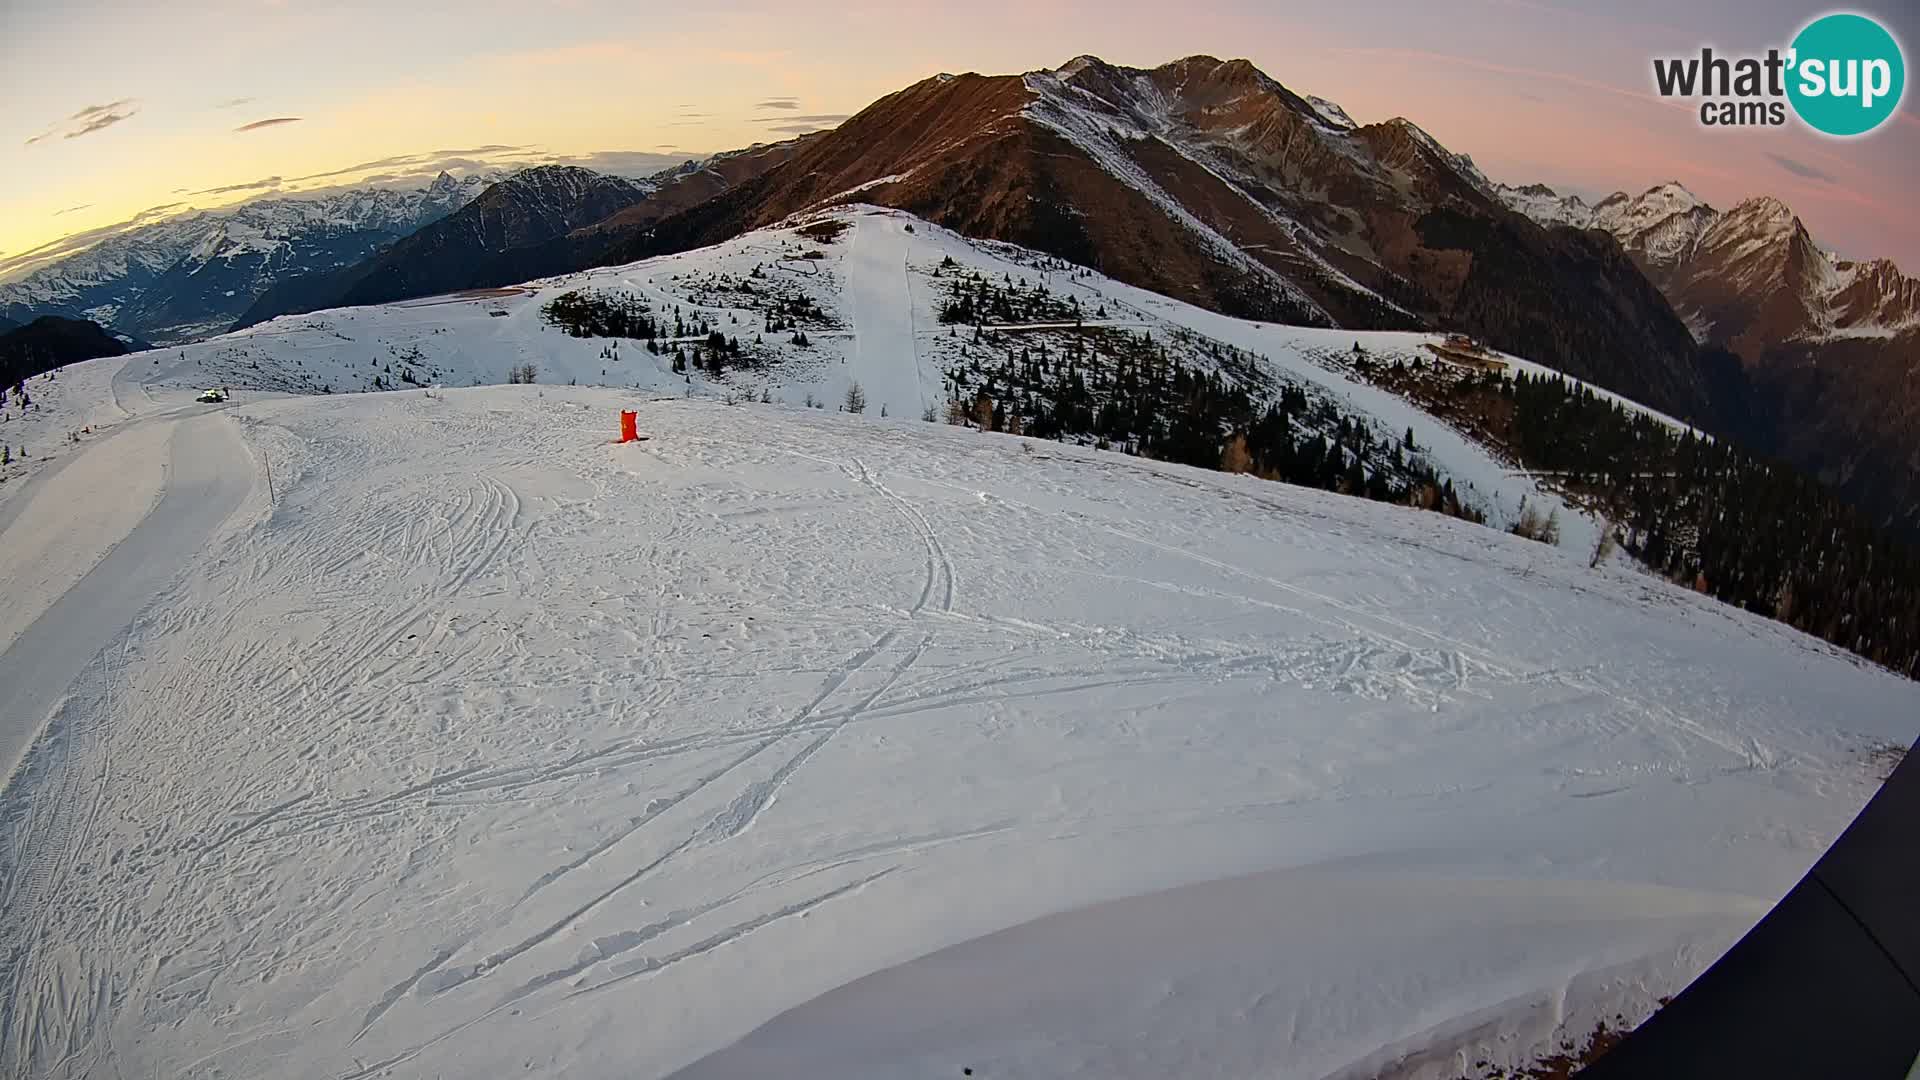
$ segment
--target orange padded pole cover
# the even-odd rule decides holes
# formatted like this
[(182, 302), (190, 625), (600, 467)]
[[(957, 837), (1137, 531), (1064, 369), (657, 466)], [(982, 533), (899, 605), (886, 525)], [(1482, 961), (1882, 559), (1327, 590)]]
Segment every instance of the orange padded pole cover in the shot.
[(624, 410), (620, 412), (621, 422), (621, 443), (638, 441), (637, 424), (637, 412)]

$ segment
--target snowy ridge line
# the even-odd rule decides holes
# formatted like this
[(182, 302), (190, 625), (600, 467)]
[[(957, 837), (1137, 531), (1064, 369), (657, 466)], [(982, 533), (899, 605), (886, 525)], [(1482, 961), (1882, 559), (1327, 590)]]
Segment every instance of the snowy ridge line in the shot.
[[(489, 172), (413, 190), (371, 188), (264, 199), (211, 210), (190, 210), (177, 217), (135, 228), (0, 284), (0, 303), (39, 308), (62, 308), (81, 302), (88, 292), (140, 274), (156, 276), (179, 264), (197, 262), (196, 272), (217, 260), (231, 260), (244, 255), (268, 256), (285, 251), (307, 231), (325, 229), (372, 230), (413, 229), (424, 214), (448, 212), (463, 205), (504, 174)], [(141, 295), (142, 284), (129, 281), (130, 294), (107, 304), (94, 303), (88, 310), (107, 319)]]
[(1258, 200), (1222, 167), (1211, 163), (1185, 145), (1185, 140), (1162, 140), (1185, 159), (1206, 171), (1252, 206), (1270, 221), (1285, 230), (1300, 252), (1311, 261), (1315, 270), (1352, 291), (1374, 298), (1394, 311), (1411, 316), (1410, 312), (1355, 280), (1323, 257), (1312, 245), (1301, 240), (1299, 223), (1278, 213)]
[(1302, 95), (1304, 99), (1328, 125), (1338, 130), (1353, 130), (1359, 126), (1346, 112), (1341, 106), (1329, 100), (1312, 95)]
[(907, 172), (887, 175), (863, 182), (820, 201), (823, 204), (836, 202), (875, 188), (904, 181), (916, 171), (910, 168)]
[[(1110, 174), (1142, 194), (1191, 231), (1219, 257), (1275, 285), (1301, 310), (1316, 314), (1329, 323), (1335, 321), (1315, 301), (1285, 277), (1259, 260), (1251, 257), (1221, 234), (1195, 216), (1140, 169), (1124, 153), (1103, 145), (1107, 136), (1086, 131), (1074, 123), (1074, 111), (1070, 104), (1060, 102), (1042, 92), (1034, 103), (1027, 107), (1026, 114), (1078, 147)], [(1028, 88), (1040, 90), (1043, 84), (1030, 75)]]
[(1431, 135), (1411, 121), (1403, 117), (1396, 117), (1386, 123), (1409, 133), (1417, 143), (1475, 186), (1492, 194), (1497, 188), (1481, 171), (1468, 155), (1450, 151)]

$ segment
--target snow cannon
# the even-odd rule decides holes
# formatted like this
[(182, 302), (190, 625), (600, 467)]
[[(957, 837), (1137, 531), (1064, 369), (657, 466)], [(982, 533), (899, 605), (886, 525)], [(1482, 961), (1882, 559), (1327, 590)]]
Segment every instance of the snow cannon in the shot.
[(637, 430), (637, 411), (622, 410), (620, 414), (621, 436), (619, 442), (624, 443), (639, 441), (640, 437)]

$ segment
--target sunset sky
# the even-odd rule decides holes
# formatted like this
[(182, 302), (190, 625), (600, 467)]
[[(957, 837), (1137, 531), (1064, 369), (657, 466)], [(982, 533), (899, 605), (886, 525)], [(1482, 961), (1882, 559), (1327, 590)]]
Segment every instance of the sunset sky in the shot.
[[(349, 1), (183, 0), (169, 4), (107, 0), (0, 0), (0, 272), (54, 241), (154, 213), (354, 180), (563, 159), (633, 171), (663, 155), (693, 156), (830, 125), (884, 94), (939, 71), (1015, 72), (1058, 65), (1083, 52), (1142, 67), (1193, 53), (1246, 58), (1291, 88), (1339, 101), (1362, 124), (1404, 114), (1503, 182), (1540, 182), (1591, 196), (1676, 179), (1720, 207), (1757, 193), (1788, 201), (1822, 244), (1851, 257), (1889, 256), (1920, 274), (1920, 217), (1912, 193), (1920, 161), (1920, 95), (1909, 94), (1900, 116), (1866, 139), (1831, 141), (1798, 127), (1717, 133), (1651, 92), (1650, 57), (1696, 53), (1703, 43), (1740, 53), (1782, 44), (1821, 7), (1770, 0), (1630, 0), (1603, 6), (1572, 0), (1342, 0), (1338, 3), (978, 0), (962, 5), (921, 0), (629, 2), (590, 0)], [(1910, 0), (1861, 10), (1893, 28), (1913, 61), (1920, 17)]]

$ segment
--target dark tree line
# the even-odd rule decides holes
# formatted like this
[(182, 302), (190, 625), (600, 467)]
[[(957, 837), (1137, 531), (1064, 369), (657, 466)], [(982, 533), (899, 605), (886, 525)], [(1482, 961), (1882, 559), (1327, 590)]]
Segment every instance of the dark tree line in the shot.
[(662, 335), (662, 327), (645, 304), (633, 295), (612, 295), (585, 290), (576, 290), (562, 294), (546, 304), (541, 310), (548, 322), (561, 327), (573, 337), (602, 337), (653, 340)]
[[(750, 357), (737, 336), (728, 335), (703, 320), (687, 322), (676, 306), (671, 325), (661, 316), (655, 316), (645, 304), (629, 294), (617, 296), (577, 289), (557, 297), (541, 309), (548, 321), (576, 337), (605, 337), (643, 340), (650, 354), (672, 356), (671, 369), (678, 374), (698, 369), (715, 375), (748, 362)], [(603, 358), (619, 360), (618, 352), (611, 350), (602, 352)], [(805, 344), (804, 338), (797, 338), (795, 344)]]
[(947, 297), (938, 316), (942, 324), (974, 325), (1055, 322), (1079, 322), (1085, 317), (1077, 298), (1056, 296), (1047, 289), (1044, 282), (1028, 283), (1023, 277), (1017, 281), (1009, 273), (997, 282), (977, 272), (963, 272), (949, 256), (936, 271), (936, 276), (946, 278)]
[(1147, 335), (1118, 330), (1075, 331), (1060, 350), (1018, 346), (997, 359), (974, 358), (948, 369), (948, 420), (1034, 437), (1081, 441), (1161, 460), (1242, 473), (1389, 502), (1413, 505), (1481, 522), (1485, 518), (1420, 456), (1407, 438), (1379, 433), (1363, 418), (1343, 413), (1330, 398), (1314, 398), (1291, 384), (1274, 394), (1250, 356), (1209, 341), (1210, 364), (1190, 364)]
[[(672, 370), (678, 374), (696, 368), (717, 376), (730, 366), (740, 366), (746, 358), (738, 338), (725, 336), (719, 330), (709, 330), (704, 340), (695, 343), (690, 354), (685, 347), (676, 347), (673, 352)], [(650, 352), (665, 353), (663, 349), (649, 339), (647, 346)]]
[(1679, 430), (1557, 376), (1535, 377), (1522, 373), (1509, 380), (1493, 374), (1464, 377), (1448, 393), (1478, 399), (1495, 435), (1524, 467), (1544, 473), (1576, 499), (1612, 517), (1622, 527), (1624, 549), (1655, 571), (1717, 599), (1784, 622), (1911, 677), (1920, 676), (1920, 552), (1880, 530), (1810, 477), (1726, 442)]

